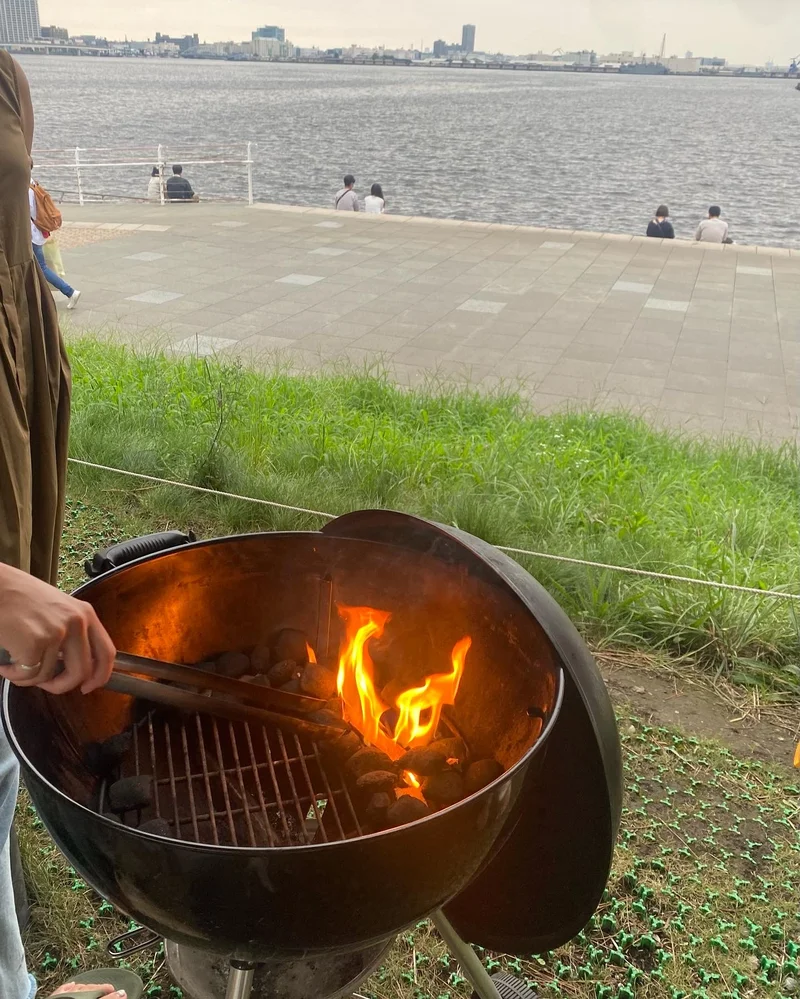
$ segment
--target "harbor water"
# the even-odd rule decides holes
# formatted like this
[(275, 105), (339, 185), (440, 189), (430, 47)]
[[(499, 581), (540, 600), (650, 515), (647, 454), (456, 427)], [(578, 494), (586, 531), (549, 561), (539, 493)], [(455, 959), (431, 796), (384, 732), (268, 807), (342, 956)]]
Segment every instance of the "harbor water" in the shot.
[[(255, 200), (328, 207), (345, 171), (355, 173), (362, 196), (374, 180), (382, 184), (391, 212), (602, 231), (643, 233), (655, 206), (668, 203), (678, 236), (690, 237), (711, 203), (720, 203), (736, 242), (800, 247), (800, 216), (796, 183), (800, 98), (792, 81), (504, 72), (458, 70), (57, 57), (25, 57), (21, 60), (31, 82), (37, 120), (37, 149), (72, 147), (166, 147), (169, 159), (187, 158), (186, 150), (257, 142), (254, 181)], [(145, 194), (149, 172), (145, 167), (126, 167), (113, 171), (86, 171), (86, 190), (129, 196)], [(247, 195), (244, 168), (213, 166), (186, 170), (200, 195)], [(74, 192), (74, 173), (41, 171), (43, 183)]]

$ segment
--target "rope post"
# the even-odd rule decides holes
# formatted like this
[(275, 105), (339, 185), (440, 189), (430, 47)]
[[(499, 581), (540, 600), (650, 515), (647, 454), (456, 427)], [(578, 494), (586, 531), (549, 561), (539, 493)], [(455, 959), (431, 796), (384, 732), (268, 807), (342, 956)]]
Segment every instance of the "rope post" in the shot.
[(249, 206), (253, 206), (254, 201), (253, 194), (253, 181), (252, 168), (253, 164), (252, 155), (252, 142), (248, 141), (247, 144), (247, 157), (246, 161), (247, 167), (248, 193), (248, 202)]
[(80, 151), (79, 147), (75, 147), (75, 165), (79, 202), (80, 206), (84, 206), (84, 199), (82, 187), (82, 179), (80, 165)]
[(159, 185), (160, 203), (162, 206), (165, 204), (164, 177), (165, 164), (164, 163), (163, 148), (162, 144), (159, 143), (157, 153), (157, 163), (159, 171)]

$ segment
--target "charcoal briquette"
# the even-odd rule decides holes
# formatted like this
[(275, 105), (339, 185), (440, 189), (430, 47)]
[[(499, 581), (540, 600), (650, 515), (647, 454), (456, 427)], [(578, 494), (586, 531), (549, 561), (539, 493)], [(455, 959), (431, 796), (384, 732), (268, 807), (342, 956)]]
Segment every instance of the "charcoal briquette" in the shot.
[(357, 787), (364, 790), (376, 792), (383, 792), (388, 791), (398, 786), (399, 781), (397, 775), (391, 771), (386, 771), (378, 770), (368, 772), (364, 774), (357, 779)]
[(325, 726), (331, 730), (331, 737), (337, 731), (341, 731), (349, 730), (350, 726), (339, 717), (331, 712), (324, 709), (304, 715), (303, 717), (312, 722)]
[(279, 689), (285, 692), (295, 694), (301, 694), (300, 682), (299, 678), (293, 677), (288, 681), (281, 685)]
[(351, 775), (356, 779), (372, 771), (390, 771), (394, 769), (394, 765), (388, 755), (373, 747), (366, 747), (359, 750), (348, 759), (346, 766)]
[(422, 783), (422, 792), (427, 801), (431, 802), (438, 806), (448, 806), (460, 801), (464, 796), (464, 779), (457, 771), (450, 769), (426, 778)]
[(340, 763), (344, 763), (363, 747), (363, 743), (358, 735), (352, 730), (346, 730), (337, 740), (325, 745)]
[(220, 655), (216, 661), (216, 670), (218, 674), (231, 678), (238, 678), (250, 672), (251, 666), (249, 657), (241, 652), (227, 652)]
[(446, 769), (447, 765), (446, 757), (428, 747), (408, 750), (398, 761), (398, 767), (402, 770), (408, 770), (420, 776), (430, 776)]
[(376, 827), (381, 828), (387, 824), (387, 812), (392, 805), (395, 799), (393, 793), (385, 792), (380, 792), (372, 795), (366, 809), (366, 813), (367, 817)]
[(251, 669), (255, 674), (264, 674), (268, 673), (271, 662), (271, 651), (269, 646), (265, 644), (259, 644), (253, 650), (250, 655)]
[(301, 690), (306, 695), (324, 700), (332, 698), (337, 688), (337, 677), (333, 671), (316, 664), (309, 663), (304, 668), (300, 676)]
[(386, 815), (387, 826), (394, 827), (404, 825), (410, 822), (418, 820), (430, 814), (430, 809), (424, 802), (417, 798), (409, 795), (403, 795), (390, 805)]
[(298, 663), (305, 663), (308, 659), (306, 635), (301, 631), (296, 629), (286, 628), (277, 633), (272, 644), (272, 649), (276, 663), (285, 660), (293, 660)]
[(150, 806), (152, 802), (153, 784), (151, 775), (143, 775), (124, 778), (110, 785), (108, 794), (109, 798), (109, 807), (111, 811), (121, 813), (132, 810), (139, 810)]
[(338, 697), (333, 697), (326, 702), (324, 710), (328, 711), (334, 714), (339, 718), (343, 718), (343, 705), (341, 699)]
[(132, 731), (127, 730), (99, 743), (91, 743), (86, 746), (84, 752), (84, 761), (88, 770), (96, 776), (107, 777), (114, 773), (132, 746)]
[(164, 837), (171, 837), (172, 833), (169, 823), (164, 818), (157, 818), (146, 821), (138, 827), (140, 831), (146, 832)]
[(270, 687), (271, 685), (268, 677), (262, 674), (258, 674), (252, 677), (246, 682), (248, 682), (256, 686), (266, 687)]
[(482, 759), (474, 761), (466, 770), (464, 776), (464, 794), (469, 795), (475, 793), (485, 787), (500, 776), (503, 772), (503, 768), (495, 759)]
[(292, 679), (297, 677), (299, 670), (296, 660), (287, 659), (278, 662), (270, 668), (267, 674), (270, 682), (273, 687), (280, 687)]
[(467, 755), (466, 747), (462, 739), (454, 737), (437, 740), (429, 744), (428, 749), (439, 754), (447, 761), (454, 760), (463, 765)]

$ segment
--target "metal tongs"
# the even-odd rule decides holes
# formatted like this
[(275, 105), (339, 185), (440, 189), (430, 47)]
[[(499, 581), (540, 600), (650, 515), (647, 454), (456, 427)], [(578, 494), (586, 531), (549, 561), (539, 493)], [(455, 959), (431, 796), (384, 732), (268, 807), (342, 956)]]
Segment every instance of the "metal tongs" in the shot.
[[(303, 735), (318, 739), (331, 738), (348, 726), (344, 723), (337, 724), (305, 717), (325, 708), (326, 702), (317, 698), (288, 692), (214, 674), (189, 666), (117, 652), (112, 673), (105, 689), (190, 712), (204, 713), (231, 720), (273, 725)], [(211, 693), (197, 693), (182, 688), (187, 686)], [(183, 686), (177, 687), (157, 681), (167, 681)], [(215, 692), (226, 697), (214, 697)]]

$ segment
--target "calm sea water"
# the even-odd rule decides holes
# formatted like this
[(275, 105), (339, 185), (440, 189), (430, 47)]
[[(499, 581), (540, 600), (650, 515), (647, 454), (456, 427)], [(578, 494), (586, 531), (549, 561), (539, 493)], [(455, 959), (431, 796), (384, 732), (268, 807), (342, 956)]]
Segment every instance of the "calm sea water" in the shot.
[[(344, 172), (354, 172), (362, 195), (373, 181), (381, 181), (391, 210), (402, 213), (624, 232), (642, 232), (659, 201), (669, 204), (678, 235), (690, 235), (710, 203), (720, 203), (737, 242), (800, 246), (800, 203), (797, 180), (800, 97), (791, 81), (598, 76), (446, 70), (28, 57), (23, 62), (31, 81), (37, 118), (37, 148), (166, 145), (170, 159), (186, 159), (188, 148), (252, 140), (258, 144), (254, 186), (257, 200), (328, 206)], [(200, 194), (246, 194), (243, 168), (201, 167), (186, 169)], [(133, 195), (145, 189), (149, 172), (144, 166), (103, 173), (87, 172), (87, 186), (94, 191)], [(76, 189), (65, 171), (40, 171), (43, 182)]]

